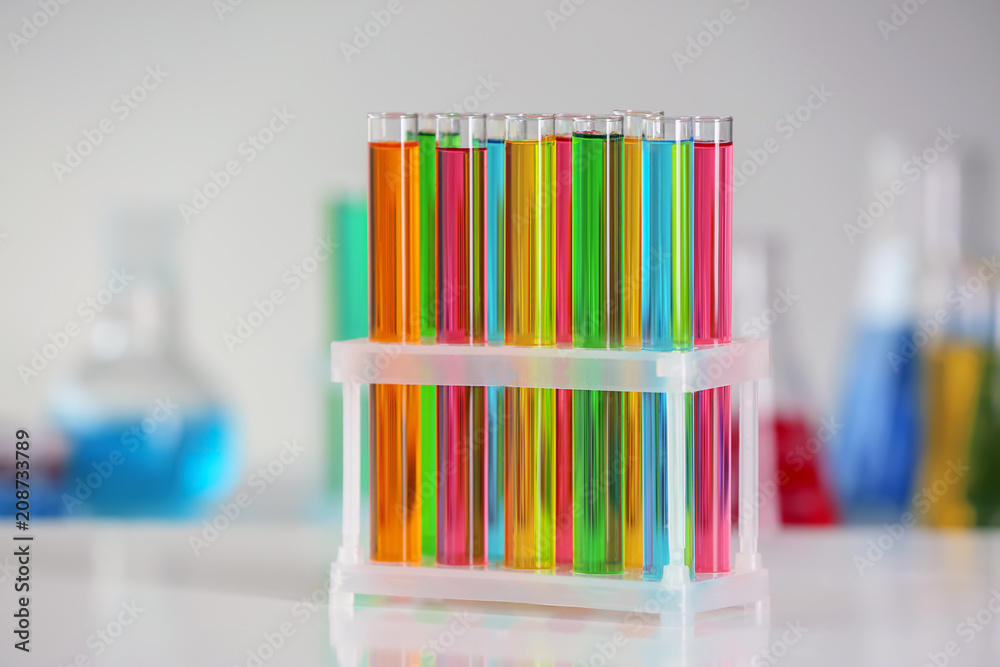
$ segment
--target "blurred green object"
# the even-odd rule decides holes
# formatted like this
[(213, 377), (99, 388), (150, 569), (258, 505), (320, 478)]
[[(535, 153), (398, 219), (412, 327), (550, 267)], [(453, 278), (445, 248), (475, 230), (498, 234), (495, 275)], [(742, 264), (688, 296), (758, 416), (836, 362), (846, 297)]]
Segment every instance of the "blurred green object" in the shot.
[[(364, 190), (348, 190), (335, 195), (328, 205), (325, 220), (326, 230), (333, 247), (332, 261), (328, 263), (327, 342), (368, 336), (368, 303), (367, 198)], [(331, 383), (327, 376), (326, 389), (326, 417), (328, 452), (328, 490), (335, 492), (342, 488), (343, 393), (341, 384)], [(362, 420), (362, 440), (367, 441), (367, 420)], [(362, 411), (366, 410), (367, 392), (362, 392)], [(362, 468), (362, 483), (367, 482), (367, 471)], [(327, 371), (329, 373), (329, 345), (326, 349)], [(362, 457), (363, 467), (367, 457)]]
[(982, 375), (975, 418), (973, 423), (970, 449), (971, 469), (968, 485), (968, 498), (975, 510), (975, 525), (983, 527), (990, 526), (1000, 526), (1000, 486), (997, 482), (1000, 477), (1000, 338), (997, 339), (998, 346), (991, 350)]

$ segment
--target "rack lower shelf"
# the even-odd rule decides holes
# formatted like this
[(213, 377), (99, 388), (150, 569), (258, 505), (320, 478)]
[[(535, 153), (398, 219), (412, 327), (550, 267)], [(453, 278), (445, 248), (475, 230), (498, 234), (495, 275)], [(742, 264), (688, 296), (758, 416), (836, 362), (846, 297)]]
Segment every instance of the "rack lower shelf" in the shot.
[(548, 573), (520, 572), (499, 568), (467, 569), (335, 562), (331, 571), (331, 603), (338, 606), (353, 606), (353, 594), (429, 599), (513, 603), (670, 615), (688, 615), (722, 608), (752, 605), (766, 600), (768, 595), (768, 573), (764, 568), (687, 580), (667, 576), (661, 581), (630, 580), (626, 578), (577, 575), (566, 572)]

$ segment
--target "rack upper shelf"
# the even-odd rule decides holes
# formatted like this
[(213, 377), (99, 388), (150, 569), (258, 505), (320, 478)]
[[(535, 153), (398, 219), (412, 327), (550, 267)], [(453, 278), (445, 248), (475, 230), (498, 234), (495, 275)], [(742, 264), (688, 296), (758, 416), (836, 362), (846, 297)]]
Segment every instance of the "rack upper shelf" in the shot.
[(767, 339), (736, 339), (730, 344), (701, 347), (684, 351), (622, 350), (496, 346), (433, 345), (377, 343), (364, 339), (334, 342), (331, 346), (332, 380), (339, 383), (525, 387), (588, 390), (683, 393), (763, 379), (769, 376), (769, 345)]

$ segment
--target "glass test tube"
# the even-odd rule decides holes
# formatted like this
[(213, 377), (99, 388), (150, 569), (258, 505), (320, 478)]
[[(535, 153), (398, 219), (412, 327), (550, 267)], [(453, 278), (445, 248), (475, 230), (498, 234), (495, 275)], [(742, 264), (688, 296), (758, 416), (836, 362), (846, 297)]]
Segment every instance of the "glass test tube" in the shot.
[[(517, 114), (507, 116), (506, 167), (506, 259), (507, 300), (505, 338), (507, 345), (532, 346), (550, 346), (555, 344), (555, 312), (554, 165), (555, 153), (554, 116), (550, 114)], [(509, 387), (506, 391), (506, 471), (505, 566), (512, 568), (535, 569), (554, 567), (555, 562), (555, 390)]]
[[(699, 345), (729, 343), (731, 339), (732, 179), (732, 117), (698, 116), (693, 118), (694, 150), (693, 168), (694, 178), (694, 344)], [(731, 516), (730, 494), (731, 426), (730, 414), (731, 388), (727, 386), (695, 393), (694, 401), (695, 431), (695, 571), (701, 573), (728, 572), (730, 568)]]
[[(616, 110), (612, 113), (623, 118), (622, 197), (622, 255), (623, 259), (622, 304), (623, 345), (627, 348), (642, 348), (641, 308), (642, 304), (641, 222), (642, 172), (641, 145), (644, 119), (649, 115), (663, 112), (644, 110)], [(623, 412), (624, 561), (627, 569), (637, 569), (643, 567), (642, 435), (642, 394), (638, 392), (626, 392), (622, 394)]]
[[(420, 113), (417, 119), (420, 171), (420, 242), (421, 342), (434, 343), (436, 336), (436, 278), (437, 274), (436, 201), (436, 113)], [(421, 510), (421, 555), (433, 558), (436, 552), (436, 515), (437, 501), (436, 488), (437, 466), (437, 388), (428, 384), (420, 388), (421, 402), (421, 473), (420, 492), (422, 499)]]
[[(420, 259), (419, 162), (416, 114), (375, 113), (368, 116), (369, 150), (369, 337), (375, 342), (418, 343), (420, 336)], [(373, 561), (419, 563), (421, 534), (420, 469), (420, 387), (376, 384), (370, 388), (370, 487), (371, 557)]]
[[(438, 344), (484, 344), (486, 338), (485, 315), (485, 265), (484, 261), (486, 136), (484, 114), (438, 114), (436, 131), (437, 145), (438, 297), (437, 339)], [(485, 564), (486, 493), (485, 420), (485, 387), (439, 386), (438, 391), (438, 485), (437, 563), (445, 565), (466, 566)]]
[[(642, 284), (642, 336), (644, 349), (665, 351), (691, 348), (693, 339), (692, 300), (693, 219), (692, 214), (693, 183), (691, 169), (693, 150), (691, 118), (655, 115), (645, 118), (642, 145)], [(669, 563), (668, 512), (667, 394), (646, 392), (643, 396), (643, 481), (644, 571), (658, 579), (664, 566)], [(685, 395), (686, 461), (693, 461), (692, 413), (693, 403), (691, 395)], [(685, 564), (693, 566), (692, 513), (686, 511)], [(692, 507), (694, 487), (690, 474), (687, 481), (688, 508)], [(689, 463), (684, 475), (693, 469)]]
[[(556, 285), (556, 343), (560, 346), (572, 346), (573, 327), (572, 316), (572, 216), (573, 194), (573, 120), (581, 114), (557, 114), (554, 121), (556, 146), (555, 169)], [(572, 432), (572, 390), (556, 389), (556, 563), (569, 565), (573, 563)]]
[[(503, 344), (505, 317), (504, 279), (505, 215), (505, 160), (506, 114), (493, 113), (486, 115), (487, 149), (486, 186), (486, 262), (487, 340), (489, 344)], [(487, 392), (488, 454), (488, 558), (490, 562), (502, 562), (504, 558), (504, 410), (504, 387), (488, 387)]]
[[(573, 146), (574, 168), (573, 231), (573, 341), (576, 348), (622, 348), (621, 162), (623, 126), (621, 116), (579, 116), (574, 123)], [(621, 393), (589, 390), (573, 391), (573, 424), (574, 571), (589, 574), (623, 573), (622, 454)]]

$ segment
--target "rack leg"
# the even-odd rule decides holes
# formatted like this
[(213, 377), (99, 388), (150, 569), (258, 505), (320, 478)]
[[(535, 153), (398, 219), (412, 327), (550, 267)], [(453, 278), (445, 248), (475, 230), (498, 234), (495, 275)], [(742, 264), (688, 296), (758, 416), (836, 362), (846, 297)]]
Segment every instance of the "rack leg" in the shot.
[(343, 387), (343, 503), (342, 512), (343, 539), (338, 555), (338, 562), (345, 564), (359, 563), (361, 559), (360, 540), (360, 525), (361, 503), (360, 490), (361, 426), (360, 383), (345, 380)]
[(753, 571), (761, 568), (761, 559), (757, 550), (758, 532), (759, 476), (758, 465), (758, 381), (751, 381), (740, 384), (740, 401), (739, 424), (740, 433), (739, 470), (739, 550), (734, 568), (739, 572)]
[(686, 435), (692, 425), (686, 422), (685, 393), (672, 393), (667, 395), (667, 455), (668, 479), (667, 483), (668, 501), (668, 534), (669, 564), (665, 567), (662, 575), (664, 583), (674, 586), (684, 586), (688, 581), (688, 570), (685, 564), (686, 534), (687, 475), (686, 446), (687, 442)]

